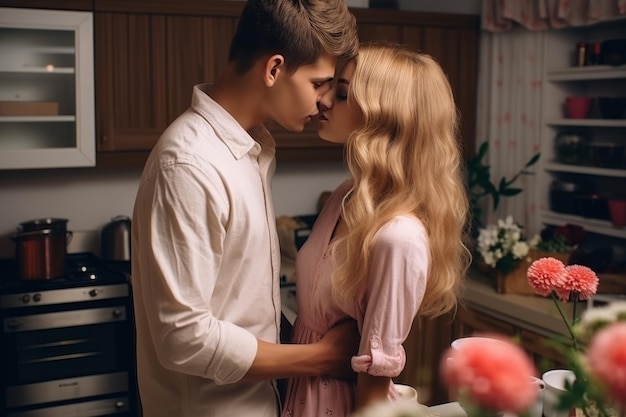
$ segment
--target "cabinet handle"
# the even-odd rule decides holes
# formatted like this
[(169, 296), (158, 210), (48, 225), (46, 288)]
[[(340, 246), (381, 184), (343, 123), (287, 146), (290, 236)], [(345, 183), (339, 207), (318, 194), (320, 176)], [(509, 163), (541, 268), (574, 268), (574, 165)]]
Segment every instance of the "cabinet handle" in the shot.
[(108, 138), (106, 134), (102, 135), (102, 137), (101, 142), (106, 143), (108, 140)]

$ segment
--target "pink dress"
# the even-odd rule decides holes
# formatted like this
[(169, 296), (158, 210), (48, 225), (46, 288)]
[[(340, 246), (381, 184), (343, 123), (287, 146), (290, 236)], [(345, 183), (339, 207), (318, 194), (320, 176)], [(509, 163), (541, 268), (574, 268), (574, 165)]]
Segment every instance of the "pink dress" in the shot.
[[(340, 306), (333, 302), (331, 295), (331, 272), (333, 268), (329, 245), (333, 231), (339, 219), (341, 201), (349, 189), (351, 183), (347, 181), (340, 185), (333, 193), (325, 205), (306, 242), (298, 253), (296, 263), (298, 315), (293, 327), (291, 339), (293, 343), (311, 343), (317, 341), (336, 323), (347, 317), (356, 318), (361, 337), (358, 355), (352, 359), (352, 367), (357, 372), (366, 372), (372, 375), (392, 377), (398, 376), (404, 367), (406, 360), (402, 344), (407, 337), (425, 291), (429, 261), (429, 253), (426, 233), (421, 222), (412, 216), (396, 216), (377, 233), (373, 247), (367, 288), (363, 296), (348, 305)], [(282, 417), (319, 417), (324, 416), (341, 417), (350, 415), (354, 406), (356, 382), (339, 380), (331, 377), (294, 377), (288, 381), (287, 392)], [(390, 401), (397, 399), (397, 393), (391, 383), (389, 394)]]

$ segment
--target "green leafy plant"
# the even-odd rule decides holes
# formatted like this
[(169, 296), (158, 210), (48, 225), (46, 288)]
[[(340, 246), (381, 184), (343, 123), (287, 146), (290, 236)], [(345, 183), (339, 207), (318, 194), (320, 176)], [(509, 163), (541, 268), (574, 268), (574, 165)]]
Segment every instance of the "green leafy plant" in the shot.
[(487, 165), (484, 160), (489, 148), (489, 142), (485, 141), (480, 146), (475, 156), (468, 161), (467, 166), (467, 176), (469, 195), (471, 205), (473, 226), (476, 229), (482, 226), (482, 210), (480, 202), (483, 198), (490, 196), (492, 199), (492, 206), (494, 210), (498, 208), (501, 198), (511, 197), (521, 193), (524, 189), (513, 186), (521, 175), (531, 175), (535, 174), (527, 169), (537, 163), (540, 157), (540, 153), (536, 153), (514, 176), (509, 179), (502, 177), (496, 185), (491, 179), (490, 165)]

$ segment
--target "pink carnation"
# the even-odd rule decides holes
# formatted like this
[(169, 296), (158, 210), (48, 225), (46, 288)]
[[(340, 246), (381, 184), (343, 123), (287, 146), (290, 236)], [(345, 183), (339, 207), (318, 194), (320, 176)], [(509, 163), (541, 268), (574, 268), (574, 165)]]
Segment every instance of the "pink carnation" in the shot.
[(623, 407), (626, 407), (626, 323), (620, 322), (608, 326), (599, 331), (591, 342), (587, 355), (589, 366), (592, 372), (608, 389), (609, 395)]
[(560, 287), (562, 281), (565, 280), (566, 273), (565, 266), (562, 261), (552, 257), (543, 257), (533, 262), (527, 271), (527, 277), (529, 283), (536, 293), (542, 296), (547, 296), (556, 288)]
[(537, 396), (537, 390), (534, 384), (529, 383), (529, 376), (535, 375), (535, 368), (523, 350), (509, 341), (481, 337), (475, 339), (469, 338), (457, 347), (448, 349), (441, 364), (441, 371), (444, 380), (451, 389), (467, 394), (475, 404), (490, 410), (498, 412), (502, 411), (519, 412), (528, 409)]
[(570, 265), (565, 268), (566, 272), (565, 278), (555, 289), (557, 296), (563, 301), (568, 301), (571, 293), (576, 293), (579, 300), (586, 300), (596, 293), (599, 280), (595, 272), (591, 269), (585, 266), (577, 265)]

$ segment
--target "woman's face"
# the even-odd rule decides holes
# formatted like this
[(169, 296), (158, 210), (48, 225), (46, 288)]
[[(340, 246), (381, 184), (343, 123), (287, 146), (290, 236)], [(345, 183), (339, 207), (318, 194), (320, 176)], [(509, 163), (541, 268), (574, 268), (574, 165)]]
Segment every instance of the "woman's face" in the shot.
[(337, 77), (333, 82), (333, 87), (323, 95), (319, 105), (320, 114), (319, 119), (318, 135), (323, 139), (329, 142), (336, 143), (345, 143), (350, 135), (362, 123), (362, 111), (352, 102), (348, 102), (348, 94), (349, 86), (355, 70), (356, 63), (352, 60), (346, 64)]

